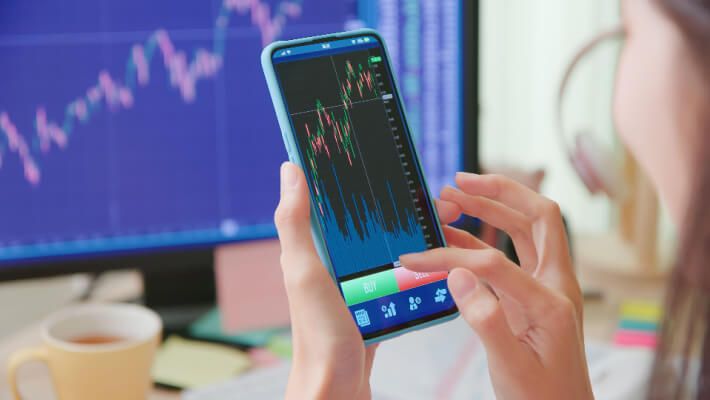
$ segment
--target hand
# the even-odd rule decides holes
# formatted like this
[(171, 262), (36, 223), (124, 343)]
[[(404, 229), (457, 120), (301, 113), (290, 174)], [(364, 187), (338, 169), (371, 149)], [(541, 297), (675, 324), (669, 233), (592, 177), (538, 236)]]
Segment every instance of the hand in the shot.
[(456, 177), (457, 189), (450, 187), (443, 189), (438, 207), (442, 223), (452, 222), (462, 214), (474, 216), (508, 233), (513, 241), (521, 263), (520, 268), (502, 254), (466, 232), (447, 226), (442, 227), (449, 247), (403, 256), (399, 260), (407, 268), (419, 272), (450, 270), (448, 285), (463, 317), (478, 334), (487, 351), (489, 371), (497, 399), (593, 399), (586, 363), (582, 325), (582, 297), (573, 269), (559, 207), (554, 202), (511, 180), (501, 177), (459, 173)]
[(375, 352), (375, 346), (365, 347), (361, 335), (334, 282), (316, 252), (311, 235), (309, 195), (304, 174), (301, 169), (291, 163), (283, 163), (281, 170), (281, 199), (275, 214), (275, 220), (282, 249), (281, 262), (289, 303), (293, 340), (293, 362), (286, 395), (286, 399), (371, 399), (369, 379)]

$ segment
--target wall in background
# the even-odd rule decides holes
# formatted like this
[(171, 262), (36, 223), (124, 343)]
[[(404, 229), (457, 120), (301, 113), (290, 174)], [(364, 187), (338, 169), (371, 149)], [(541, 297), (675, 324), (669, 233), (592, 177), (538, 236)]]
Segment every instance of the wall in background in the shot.
[[(591, 36), (618, 23), (620, 16), (619, 2), (615, 0), (546, 0), (533, 2), (516, 0), (481, 0), (481, 155), (483, 166), (504, 164), (532, 168), (543, 167), (547, 173), (543, 189), (544, 194), (559, 202), (564, 212), (569, 218), (575, 231), (588, 233), (605, 231), (612, 221), (613, 209), (604, 198), (590, 196), (574, 174), (558, 142), (554, 128), (554, 108), (559, 81), (564, 68), (577, 48)], [(570, 100), (564, 113), (572, 132), (580, 128), (593, 129), (595, 136), (610, 145), (616, 144), (611, 115), (611, 99), (618, 46), (611, 45), (595, 53), (576, 75), (569, 92)]]

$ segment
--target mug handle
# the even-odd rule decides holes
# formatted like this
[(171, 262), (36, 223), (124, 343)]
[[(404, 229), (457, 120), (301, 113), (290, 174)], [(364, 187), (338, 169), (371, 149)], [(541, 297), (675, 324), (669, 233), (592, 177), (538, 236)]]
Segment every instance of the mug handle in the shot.
[(8, 376), (11, 389), (14, 400), (21, 400), (21, 397), (17, 382), (17, 371), (21, 365), (29, 361), (36, 360), (46, 363), (48, 362), (48, 353), (46, 348), (39, 347), (35, 348), (30, 348), (18, 350), (12, 354), (9, 360), (8, 371)]

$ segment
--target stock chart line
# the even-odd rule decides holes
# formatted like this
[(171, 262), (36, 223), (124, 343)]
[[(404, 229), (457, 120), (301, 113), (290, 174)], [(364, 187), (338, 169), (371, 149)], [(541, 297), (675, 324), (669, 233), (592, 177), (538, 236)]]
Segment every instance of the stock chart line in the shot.
[(298, 18), (302, 12), (302, 0), (287, 0), (279, 3), (273, 16), (269, 5), (261, 0), (224, 0), (214, 24), (212, 49), (198, 48), (190, 60), (185, 52), (176, 48), (166, 30), (158, 29), (142, 44), (134, 44), (127, 61), (124, 81), (120, 82), (105, 70), (99, 71), (97, 82), (82, 94), (68, 103), (64, 109), (64, 117), (61, 123), (49, 120), (44, 106), (37, 106), (34, 119), (35, 136), (30, 144), (15, 125), (6, 111), (0, 111), (0, 171), (8, 153), (16, 153), (22, 165), (25, 180), (35, 187), (42, 180), (38, 156), (51, 150), (53, 144), (63, 150), (68, 144), (77, 122), (85, 124), (105, 106), (112, 112), (133, 107), (136, 86), (147, 86), (150, 81), (150, 66), (159, 51), (168, 74), (170, 86), (178, 91), (185, 103), (195, 102), (197, 81), (215, 77), (223, 66), (227, 30), (232, 15), (251, 15), (251, 24), (258, 29), (263, 46), (270, 43), (281, 33), (288, 19)]

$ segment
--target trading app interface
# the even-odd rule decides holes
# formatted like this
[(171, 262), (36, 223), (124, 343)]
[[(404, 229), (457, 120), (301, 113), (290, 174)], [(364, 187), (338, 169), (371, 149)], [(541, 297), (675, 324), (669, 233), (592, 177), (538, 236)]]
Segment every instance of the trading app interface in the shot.
[(316, 214), (332, 265), (346, 303), (365, 338), (374, 337), (450, 314), (456, 310), (446, 285), (446, 273), (415, 273), (400, 267), (399, 255), (439, 247), (443, 244), (411, 138), (382, 45), (376, 36), (365, 35), (276, 50), (272, 57), (296, 138), (295, 149), (303, 162)]

